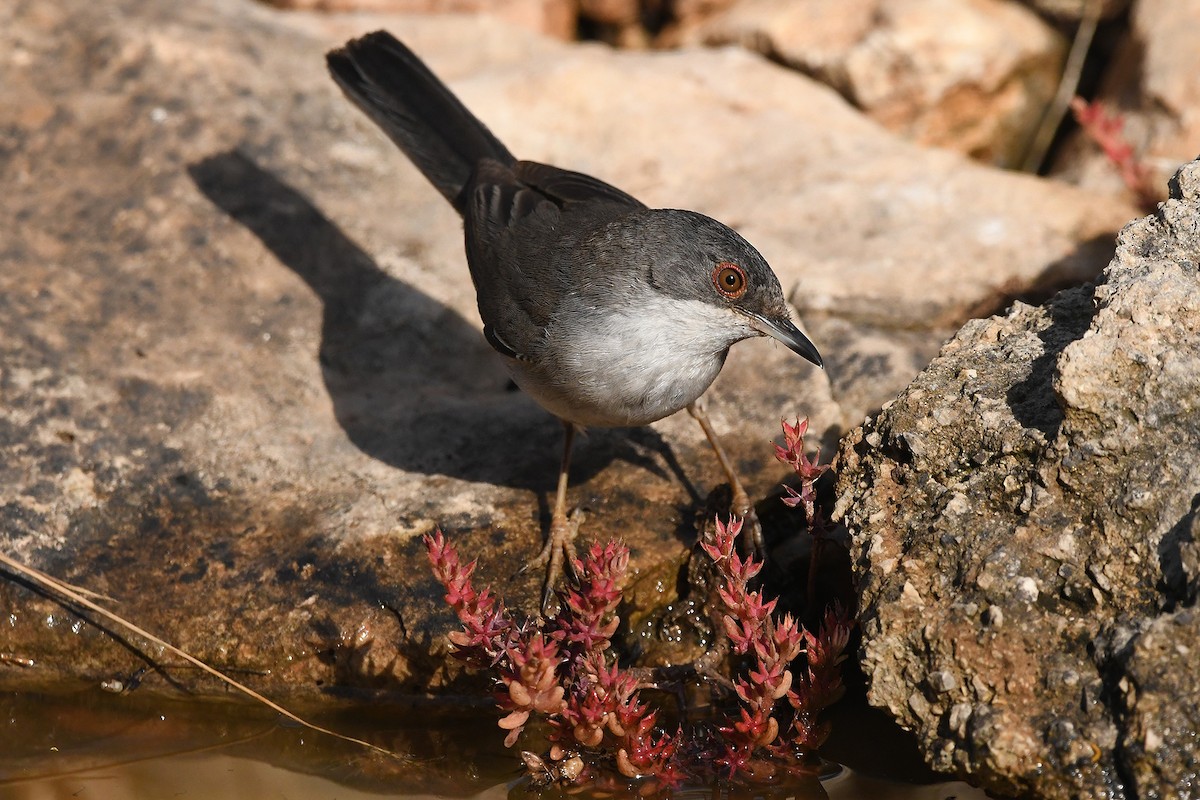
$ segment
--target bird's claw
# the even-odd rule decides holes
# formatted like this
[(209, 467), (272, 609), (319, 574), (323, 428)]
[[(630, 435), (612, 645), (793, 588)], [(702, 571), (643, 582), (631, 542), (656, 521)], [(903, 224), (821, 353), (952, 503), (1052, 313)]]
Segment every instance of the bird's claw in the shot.
[(757, 560), (766, 561), (766, 548), (761, 524), (754, 508), (750, 506), (744, 513), (733, 512), (742, 518), (742, 539), (745, 555), (752, 556)]
[(577, 553), (574, 541), (584, 517), (583, 511), (577, 508), (567, 516), (556, 516), (552, 521), (547, 540), (539, 555), (519, 570), (517, 574), (522, 574), (535, 567), (546, 565), (546, 569), (541, 598), (541, 613), (546, 617), (558, 578), (564, 571), (572, 582), (578, 583), (579, 577), (576, 570)]

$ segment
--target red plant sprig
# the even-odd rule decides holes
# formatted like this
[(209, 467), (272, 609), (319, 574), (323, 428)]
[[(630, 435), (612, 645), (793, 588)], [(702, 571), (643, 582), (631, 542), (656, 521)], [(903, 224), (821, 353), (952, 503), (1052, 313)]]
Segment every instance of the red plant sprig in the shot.
[(807, 601), (810, 608), (815, 604), (818, 572), (823, 546), (827, 532), (825, 517), (816, 505), (815, 483), (832, 466), (819, 464), (821, 448), (817, 447), (811, 459), (805, 453), (805, 436), (808, 430), (808, 418), (798, 419), (795, 425), (789, 425), (785, 420), (781, 420), (784, 436), (784, 445), (775, 445), (777, 460), (790, 465), (802, 484), (799, 492), (789, 486), (783, 485), (789, 496), (782, 499), (790, 507), (803, 506), (809, 532), (812, 537), (812, 549), (809, 561), (809, 572), (807, 584)]
[[(766, 600), (761, 592), (748, 586), (761, 569), (761, 563), (738, 555), (735, 541), (743, 526), (736, 517), (726, 524), (717, 518), (715, 535), (701, 546), (717, 566), (722, 581), (718, 593), (726, 611), (721, 623), (735, 653), (752, 657), (748, 671), (733, 682), (740, 705), (737, 716), (718, 729), (724, 738), (724, 753), (716, 759), (732, 776), (743, 770), (753, 779), (764, 767), (755, 754), (761, 751), (783, 753), (788, 747), (811, 753), (826, 740), (830, 727), (819, 715), (842, 694), (840, 667), (849, 638), (851, 620), (837, 603), (828, 611), (816, 635), (805, 629), (790, 615), (775, 619), (776, 600)], [(814, 541), (812, 562), (815, 566), (819, 543), (825, 535), (824, 522), (816, 503), (815, 483), (830, 467), (819, 463), (819, 447), (811, 458), (804, 452), (809, 420), (800, 418), (793, 426), (783, 421), (784, 445), (776, 445), (776, 458), (789, 465), (800, 479), (800, 491), (787, 487), (786, 505), (803, 507)], [(784, 697), (794, 712), (791, 726), (782, 732), (775, 716), (775, 706)], [(794, 677), (791, 664), (803, 651), (806, 661)], [(810, 599), (814, 582), (810, 581)]]
[[(786, 697), (794, 712), (790, 744), (805, 752), (813, 753), (828, 739), (830, 724), (820, 718), (820, 713), (843, 695), (840, 665), (844, 660), (853, 620), (839, 602), (835, 601), (827, 608), (816, 635), (804, 628), (799, 628), (799, 641), (805, 656), (805, 666), (799, 672), (794, 686), (787, 691)], [(810, 460), (805, 453), (805, 437), (809, 424), (806, 417), (793, 426), (782, 420), (785, 445), (776, 445), (776, 458), (792, 467), (801, 482), (800, 492), (785, 486), (790, 496), (782, 500), (789, 506), (803, 505), (813, 542), (810, 564), (808, 599), (811, 607), (815, 597), (815, 579), (821, 546), (827, 534), (826, 521), (820, 509), (816, 508), (815, 481), (831, 467), (819, 464), (820, 451), (819, 446)]]
[(505, 747), (513, 746), (533, 711), (548, 715), (561, 713), (564, 705), (565, 687), (560, 683), (558, 669), (563, 660), (560, 655), (558, 644), (540, 632), (534, 631), (506, 654), (511, 668), (498, 670), (499, 678), (505, 690), (497, 693), (498, 705), (510, 712), (497, 723), (509, 732), (505, 740)]
[(590, 654), (581, 664), (580, 680), (576, 685), (560, 718), (551, 722), (554, 732), (550, 738), (559, 745), (551, 750), (551, 758), (556, 757), (570, 740), (613, 753), (616, 770), (627, 778), (653, 777), (659, 785), (675, 785), (684, 777), (684, 771), (677, 757), (679, 734), (671, 735), (656, 728), (657, 713), (641, 701), (636, 677), (614, 665), (606, 665), (601, 654)]
[(804, 437), (808, 429), (808, 419), (804, 418), (792, 426), (785, 421), (781, 422), (784, 434), (785, 445), (775, 445), (777, 459), (791, 466), (801, 481), (801, 488), (799, 492), (789, 486), (784, 487), (789, 496), (782, 501), (791, 507), (803, 504), (807, 518), (811, 523), (815, 515), (815, 492), (814, 485), (817, 479), (831, 467), (827, 464), (819, 465), (820, 450), (819, 446), (810, 460), (804, 451)]
[(717, 566), (722, 580), (719, 595), (726, 609), (723, 624), (735, 653), (753, 655), (753, 664), (749, 671), (734, 681), (735, 693), (740, 701), (739, 716), (719, 728), (724, 738), (724, 752), (715, 760), (727, 769), (729, 777), (748, 769), (757, 750), (773, 745), (779, 734), (779, 725), (773, 714), (776, 702), (790, 691), (793, 678), (788, 665), (801, 651), (801, 629), (789, 614), (777, 623), (772, 616), (776, 600), (765, 601), (761, 592), (750, 589), (748, 583), (761, 569), (761, 564), (752, 558), (742, 559), (736, 551), (736, 537), (741, 534), (742, 520), (734, 518), (727, 525), (718, 518), (712, 542), (702, 542), (702, 547)]
[(549, 626), (550, 635), (563, 646), (571, 669), (589, 654), (600, 653), (607, 649), (620, 621), (614, 612), (621, 599), (629, 560), (628, 548), (617, 542), (611, 541), (606, 545), (593, 544), (583, 558), (574, 560), (575, 573), (579, 580), (578, 585), (559, 590), (560, 610)]
[(619, 623), (615, 610), (620, 601), (629, 559), (628, 548), (612, 541), (607, 546), (593, 545), (584, 557), (574, 562), (579, 584), (559, 592), (561, 610), (550, 625), (553, 635), (575, 657), (569, 668), (573, 686), (561, 715), (552, 721), (551, 740), (560, 746), (551, 750), (551, 759), (572, 743), (613, 753), (618, 772), (627, 778), (653, 777), (658, 785), (675, 785), (684, 775), (676, 758), (677, 738), (656, 729), (657, 714), (640, 701), (637, 678), (606, 659), (605, 652)]
[(1125, 117), (1118, 112), (1110, 112), (1100, 100), (1090, 102), (1080, 97), (1074, 97), (1070, 104), (1072, 115), (1083, 131), (1103, 152), (1109, 161), (1118, 171), (1124, 184), (1134, 195), (1140, 207), (1151, 212), (1161, 198), (1153, 182), (1152, 173), (1143, 159), (1139, 157), (1124, 131)]
[[(548, 622), (517, 624), (489, 590), (476, 591), (470, 579), (476, 562), (463, 565), (440, 531), (424, 538), (434, 575), (446, 589), (446, 601), (455, 611), (463, 628), (449, 635), (457, 656), (474, 667), (491, 669), (497, 680), (496, 704), (506, 713), (498, 725), (508, 731), (504, 745), (513, 746), (533, 714), (541, 715), (551, 724), (550, 764), (528, 753), (525, 762), (564, 782), (583, 783), (594, 775), (571, 754), (576, 749), (611, 755), (618, 772), (627, 778), (651, 778), (657, 787), (677, 784), (684, 774), (676, 754), (678, 738), (656, 729), (656, 713), (640, 701), (636, 677), (607, 661), (605, 652), (619, 623), (615, 610), (620, 601), (629, 559), (628, 548), (617, 542), (594, 546), (573, 563), (579, 584), (559, 591), (560, 612)], [(571, 764), (571, 768), (554, 769), (555, 763)]]
[(447, 543), (439, 530), (424, 539), (434, 575), (446, 590), (445, 600), (455, 611), (463, 628), (448, 636), (454, 647), (454, 655), (476, 668), (491, 668), (495, 673), (499, 686), (496, 696), (499, 707), (507, 713), (498, 724), (507, 731), (506, 746), (514, 744), (532, 713), (552, 714), (561, 711), (565, 691), (559, 682), (558, 669), (562, 662), (558, 642), (530, 626), (517, 626), (502, 604), (488, 589), (477, 591), (470, 580), (477, 562), (462, 564), (455, 549)]
[[(773, 755), (786, 756), (792, 751), (812, 752), (826, 740), (830, 727), (819, 716), (842, 692), (840, 671), (852, 621), (837, 604), (828, 610), (815, 636), (789, 615), (774, 618), (777, 601), (750, 587), (763, 563), (739, 555), (735, 544), (743, 523), (736, 518), (724, 523), (718, 518), (713, 539), (700, 543), (720, 573), (719, 596), (725, 611), (720, 624), (735, 653), (748, 659), (747, 669), (732, 682), (739, 704), (738, 713), (717, 728), (721, 739), (702, 742), (680, 730), (672, 734), (657, 728), (657, 713), (641, 700), (635, 675), (618, 667), (607, 653), (619, 621), (616, 614), (629, 562), (628, 548), (618, 543), (592, 547), (573, 563), (579, 582), (558, 591), (560, 610), (552, 619), (517, 623), (490, 589), (476, 590), (471, 579), (476, 562), (464, 564), (439, 531), (425, 538), (429, 559), (463, 628), (449, 635), (456, 655), (473, 667), (492, 670), (506, 746), (513, 746), (533, 716), (544, 716), (550, 727), (548, 760), (531, 753), (521, 754), (536, 783), (613, 785), (612, 780), (641, 779), (641, 795), (679, 784), (688, 769), (704, 774), (716, 763), (732, 778), (740, 772), (753, 781), (778, 775)], [(783, 422), (784, 445), (775, 447), (778, 458), (791, 466), (800, 479), (800, 491), (789, 488), (788, 506), (803, 505), (816, 545), (826, 536), (813, 484), (830, 467), (819, 464), (819, 449), (811, 459), (804, 452), (807, 419), (793, 425)], [(775, 710), (785, 698), (793, 712), (791, 723), (782, 729)], [(806, 656), (802, 666), (792, 664), (802, 653)]]
[(840, 666), (844, 660), (853, 621), (841, 604), (835, 601), (827, 610), (816, 635), (806, 630), (802, 630), (802, 641), (806, 664), (805, 669), (799, 672), (794, 689), (787, 692), (787, 700), (794, 710), (792, 743), (802, 751), (814, 752), (823, 745), (830, 733), (830, 723), (820, 718), (821, 712), (839, 699), (844, 692)]
[(505, 609), (503, 603), (487, 589), (477, 593), (471, 582), (471, 576), (476, 567), (476, 560), (463, 566), (455, 549), (447, 543), (441, 531), (436, 531), (431, 535), (424, 536), (424, 540), (434, 575), (446, 590), (445, 600), (454, 610), (464, 629), (450, 633), (449, 638), (455, 647), (454, 655), (477, 668), (486, 668), (496, 665), (505, 659), (519, 636), (517, 627)]

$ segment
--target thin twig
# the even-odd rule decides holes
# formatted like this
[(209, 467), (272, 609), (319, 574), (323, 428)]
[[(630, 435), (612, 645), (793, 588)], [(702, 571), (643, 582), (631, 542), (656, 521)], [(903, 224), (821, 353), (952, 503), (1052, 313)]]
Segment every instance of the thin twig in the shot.
[[(115, 604), (119, 601), (109, 596), (75, 585), (60, 581), (35, 568), (24, 565), (19, 565), (22, 573), (28, 576), (38, 578), (45, 582), (57, 582), (66, 587), (92, 600), (100, 600)], [(0, 558), (3, 558), (3, 554), (0, 554)]]
[(1055, 97), (1047, 108), (1022, 163), (1022, 171), (1034, 173), (1040, 170), (1052, 142), (1076, 94), (1085, 60), (1091, 47), (1102, 12), (1102, 0), (1084, 0), (1083, 12), (1065, 64)]
[(0, 564), (66, 598), (72, 602), (89, 610), (184, 659), (195, 666), (301, 726), (369, 749), (392, 757), (407, 760), (408, 757), (360, 739), (342, 734), (307, 721), (245, 685), (226, 675), (195, 657), (93, 602), (71, 586), (51, 576), (17, 562), (0, 552)]

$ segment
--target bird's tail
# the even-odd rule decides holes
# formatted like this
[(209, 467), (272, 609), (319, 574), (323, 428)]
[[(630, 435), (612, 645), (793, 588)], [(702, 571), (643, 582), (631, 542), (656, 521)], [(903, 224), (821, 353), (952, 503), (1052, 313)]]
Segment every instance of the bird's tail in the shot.
[(347, 96), (395, 142), (438, 190), (461, 214), (463, 210), (462, 190), (477, 163), (486, 157), (510, 166), (516, 160), (507, 149), (459, 100), (412, 51), (386, 31), (377, 31), (353, 40), (326, 55), (331, 75)]

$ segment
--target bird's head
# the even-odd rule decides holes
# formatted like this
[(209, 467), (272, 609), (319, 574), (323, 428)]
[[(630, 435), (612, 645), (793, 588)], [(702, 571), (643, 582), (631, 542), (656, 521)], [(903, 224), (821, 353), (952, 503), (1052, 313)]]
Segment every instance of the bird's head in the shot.
[(822, 358), (814, 345), (794, 324), (777, 276), (756, 249), (735, 231), (711, 218), (694, 212), (674, 210), (656, 210), (646, 219), (648, 243), (662, 256), (651, 260), (649, 279), (655, 290), (673, 299), (698, 302), (716, 313), (705, 316), (715, 322), (727, 321), (732, 341), (756, 335), (772, 337), (817, 366), (823, 366)]

